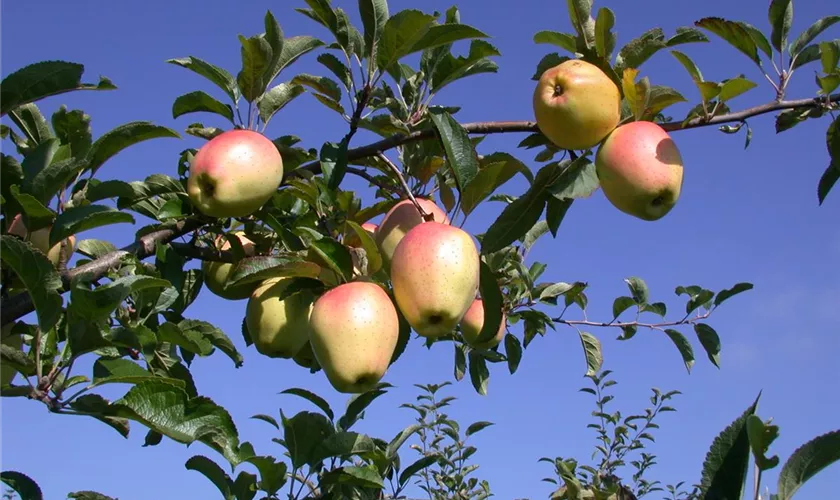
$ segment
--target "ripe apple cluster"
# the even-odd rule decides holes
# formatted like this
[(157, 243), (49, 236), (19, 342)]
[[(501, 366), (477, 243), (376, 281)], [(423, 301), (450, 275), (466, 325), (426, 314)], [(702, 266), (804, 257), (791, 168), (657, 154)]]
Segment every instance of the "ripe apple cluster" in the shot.
[[(400, 335), (400, 312), (415, 333), (427, 338), (437, 338), (452, 333), (460, 326), (465, 341), (477, 348), (489, 349), (499, 344), (505, 332), (504, 320), (493, 339), (478, 345), (477, 339), (484, 322), (483, 302), (478, 297), (480, 256), (471, 234), (451, 225), (447, 214), (429, 198), (399, 201), (385, 215), (379, 225), (367, 221), (360, 226), (372, 236), (382, 256), (384, 269), (390, 279), (392, 291), (363, 275), (354, 259), (354, 278), (344, 284), (313, 251), (306, 258), (322, 267), (319, 277), (329, 289), (318, 297), (305, 293), (286, 293), (294, 278), (276, 277), (257, 283), (226, 286), (235, 264), (226, 262), (205, 261), (202, 266), (207, 287), (215, 295), (230, 300), (246, 300), (245, 325), (257, 351), (267, 357), (291, 359), (305, 368), (322, 368), (331, 385), (339, 392), (358, 393), (370, 390), (383, 378), (392, 360)], [(273, 143), (260, 133), (247, 130), (231, 130), (214, 137), (197, 152), (191, 165), (187, 185), (187, 192), (194, 206), (205, 215), (216, 217), (242, 217), (253, 213), (269, 200), (281, 183), (283, 175), (282, 158)], [(247, 257), (256, 253), (255, 244), (240, 230), (216, 238), (215, 247), (221, 250), (230, 250), (230, 239), (236, 238)], [(356, 234), (344, 238), (344, 244), (353, 249), (363, 245)], [(415, 203), (432, 219), (425, 219)]]
[(608, 201), (620, 211), (646, 221), (656, 221), (669, 213), (678, 201), (683, 183), (683, 160), (675, 143), (662, 127), (652, 121), (632, 121), (621, 124), (621, 96), (618, 86), (597, 66), (579, 59), (571, 59), (547, 70), (541, 75), (533, 95), (533, 107), (538, 128), (558, 148), (572, 150), (585, 150), (598, 146), (595, 162), (596, 170), (602, 190)]

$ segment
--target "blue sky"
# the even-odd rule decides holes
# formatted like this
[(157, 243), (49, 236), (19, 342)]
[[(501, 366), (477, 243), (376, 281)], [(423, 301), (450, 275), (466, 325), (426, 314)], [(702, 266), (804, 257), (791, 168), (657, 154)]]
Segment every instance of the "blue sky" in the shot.
[[(688, 376), (674, 346), (663, 334), (643, 330), (629, 342), (616, 342), (617, 330), (591, 329), (603, 341), (605, 364), (618, 380), (615, 405), (625, 414), (643, 409), (652, 386), (684, 392), (674, 401), (679, 413), (665, 415), (650, 451), (659, 456), (650, 478), (667, 483), (698, 481), (702, 461), (713, 438), (763, 390), (759, 413), (782, 427), (772, 450), (784, 460), (801, 442), (836, 428), (840, 411), (834, 363), (840, 344), (837, 333), (840, 310), (840, 231), (836, 223), (840, 193), (833, 193), (822, 208), (817, 205), (816, 184), (829, 159), (824, 145), (828, 119), (804, 124), (776, 138), (770, 114), (750, 120), (755, 135), (745, 152), (743, 133), (728, 137), (712, 127), (673, 134), (687, 164), (681, 201), (666, 218), (650, 224), (615, 211), (600, 192), (573, 205), (556, 240), (545, 236), (533, 249), (528, 260), (548, 263), (546, 281), (589, 281), (589, 319), (610, 319), (612, 298), (627, 291), (622, 279), (638, 275), (647, 281), (653, 298), (666, 302), (673, 313), (685, 303), (674, 295), (676, 285), (698, 284), (716, 291), (746, 280), (757, 288), (730, 301), (709, 319), (723, 339), (722, 370), (711, 366), (692, 335), (698, 362)], [(193, 54), (236, 73), (240, 66), (238, 36), (262, 32), (265, 10), (271, 8), (287, 35), (310, 34), (327, 40), (330, 34), (294, 10), (304, 2), (182, 2), (2, 2), (2, 76), (40, 59), (59, 59), (84, 63), (87, 82), (105, 74), (120, 88), (115, 92), (66, 94), (38, 103), (49, 114), (63, 104), (90, 113), (95, 137), (122, 123), (144, 119), (182, 131), (192, 121), (219, 124), (212, 117), (195, 115), (171, 119), (171, 103), (178, 95), (200, 89), (222, 96), (200, 77), (164, 60)], [(540, 456), (575, 457), (587, 463), (595, 440), (589, 429), (590, 397), (576, 390), (586, 384), (581, 346), (573, 329), (560, 328), (533, 342), (514, 376), (502, 365), (493, 365), (488, 397), (477, 395), (466, 378), (446, 391), (458, 398), (449, 414), (463, 424), (482, 419), (497, 423), (476, 436), (478, 477), (490, 479), (496, 498), (545, 498), (553, 487), (539, 480), (553, 472)], [(183, 463), (195, 453), (222, 459), (200, 443), (188, 448), (169, 439), (154, 447), (141, 447), (146, 430), (135, 424), (127, 441), (94, 419), (51, 415), (35, 401), (2, 399), (2, 469), (25, 472), (39, 482), (47, 498), (64, 498), (68, 492), (89, 488), (125, 500), (215, 497), (215, 488), (200, 474), (184, 470)], [(187, 314), (222, 327), (245, 355), (245, 366), (237, 370), (223, 354), (194, 361), (192, 369), (200, 393), (230, 409), (243, 439), (252, 442), (259, 453), (280, 454), (271, 426), (248, 418), (257, 413), (295, 412), (310, 407), (300, 399), (276, 394), (289, 387), (304, 387), (325, 396), (340, 412), (348, 398), (331, 390), (322, 373), (311, 376), (292, 363), (264, 358), (245, 346), (239, 331), (246, 302), (226, 302), (204, 290)], [(461, 106), (460, 121), (529, 120), (535, 64), (552, 48), (532, 43), (533, 33), (545, 29), (571, 31), (563, 1), (477, 2), (459, 1), (463, 21), (487, 32), (502, 53), (499, 73), (474, 77), (448, 87), (435, 103)], [(398, 386), (375, 402), (359, 429), (388, 439), (414, 419), (411, 410), (397, 408), (417, 395), (413, 384), (452, 380), (452, 348), (448, 343), (428, 350), (415, 340), (384, 380)], [(616, 12), (619, 46), (653, 26), (662, 26), (668, 34), (707, 15), (743, 20), (766, 30), (766, 2), (681, 2), (650, 0), (639, 2), (599, 1)], [(99, 177), (138, 180), (156, 171), (175, 176), (179, 151), (204, 142), (182, 133), (184, 139), (154, 139), (123, 152), (101, 169)], [(308, 148), (344, 136), (346, 123), (305, 94), (273, 118), (268, 135), (297, 134)], [(720, 80), (743, 73), (761, 86), (731, 103), (738, 109), (771, 100), (774, 92), (746, 58), (714, 37), (711, 43), (683, 46), (709, 79)], [(696, 88), (676, 60), (663, 51), (641, 68), (654, 84), (672, 85), (696, 103)], [(509, 151), (535, 168), (532, 152), (514, 149), (523, 134), (488, 137), (480, 152)], [(796, 1), (793, 33), (798, 34), (817, 18), (831, 13), (817, 2)], [(791, 98), (814, 95), (813, 65), (799, 71), (789, 89)], [(494, 202), (471, 216), (465, 229), (484, 232), (502, 207)], [(799, 498), (824, 498), (832, 485), (825, 471), (800, 490)], [(81, 235), (128, 244), (134, 228), (127, 225)], [(300, 72), (326, 74), (311, 53), (281, 75), (281, 82)], [(519, 177), (502, 188), (502, 192), (520, 195), (525, 185)], [(446, 10), (452, 2), (424, 1), (423, 11)], [(359, 25), (356, 2), (336, 1)], [(417, 6), (413, 1), (390, 1), (391, 12)], [(354, 147), (371, 141), (374, 136), (362, 131), (353, 140)], [(102, 393), (116, 399), (128, 388), (119, 385)], [(681, 118), (689, 107), (672, 107), (670, 114)], [(764, 476), (773, 486), (778, 469)], [(821, 38), (837, 37), (836, 26)], [(404, 463), (415, 458), (406, 448)]]

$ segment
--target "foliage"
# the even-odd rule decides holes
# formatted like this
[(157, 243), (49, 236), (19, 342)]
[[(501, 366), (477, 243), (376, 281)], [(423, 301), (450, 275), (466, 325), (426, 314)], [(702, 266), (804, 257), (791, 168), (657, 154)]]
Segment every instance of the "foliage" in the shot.
[[(289, 293), (309, 293), (316, 297), (342, 283), (359, 279), (374, 281), (393, 293), (380, 250), (359, 225), (388, 211), (400, 198), (428, 197), (440, 202), (455, 225), (492, 202), (505, 204), (498, 217), (476, 237), (481, 253), (480, 294), (486, 305), (481, 340), (489, 340), (506, 317), (504, 342), (487, 350), (469, 346), (458, 329), (425, 345), (450, 341), (454, 347), (453, 379), (460, 382), (467, 373), (477, 393), (488, 395), (491, 365), (503, 362), (514, 375), (532, 341), (561, 325), (575, 329), (582, 346), (584, 372), (595, 384), (599, 463), (587, 467), (569, 459), (552, 460), (564, 495), (621, 494), (616, 479), (631, 452), (639, 451), (674, 393), (655, 392), (644, 415), (608, 414), (602, 342), (588, 329), (619, 328), (621, 340), (631, 340), (640, 329), (666, 334), (689, 372), (696, 361), (693, 346), (681, 329), (690, 328), (711, 363), (720, 368), (723, 340), (706, 320), (726, 300), (753, 287), (745, 282), (717, 292), (695, 284), (675, 287), (675, 294), (688, 300), (676, 315), (664, 301), (653, 301), (642, 277), (627, 277), (628, 293), (613, 299), (611, 319), (588, 320), (588, 283), (577, 278), (564, 282), (538, 281), (548, 264), (527, 261), (528, 251), (545, 234), (555, 237), (574, 203), (589, 197), (600, 186), (591, 151), (560, 151), (531, 123), (461, 123), (458, 108), (435, 100), (442, 88), (497, 71), (500, 52), (489, 40), (491, 35), (462, 22), (457, 6), (442, 13), (408, 9), (392, 13), (385, 0), (360, 0), (361, 29), (328, 0), (305, 0), (306, 8), (295, 9), (329, 37), (329, 42), (307, 35), (287, 37), (271, 11), (264, 16), (265, 32), (238, 37), (242, 65), (233, 72), (191, 55), (166, 60), (214, 83), (217, 95), (193, 90), (172, 102), (172, 119), (201, 112), (221, 116), (232, 126), (268, 133), (272, 118), (305, 93), (348, 123), (344, 137), (305, 147), (294, 134), (272, 138), (285, 163), (284, 183), (261, 209), (243, 218), (209, 218), (194, 207), (186, 188), (196, 148), (186, 147), (170, 165), (173, 170), (130, 182), (102, 177), (117, 154), (143, 141), (183, 138), (175, 129), (144, 121), (128, 121), (94, 138), (88, 113), (62, 106), (49, 113), (38, 106), (44, 98), (79, 90), (117, 90), (114, 82), (83, 83), (84, 65), (66, 61), (38, 61), (3, 78), (0, 112), (12, 124), (0, 126), (0, 135), (15, 147), (2, 154), (0, 267), (3, 367), (15, 370), (18, 382), (0, 386), (2, 397), (24, 397), (45, 405), (49, 412), (95, 418), (127, 437), (132, 424), (146, 427), (146, 445), (158, 444), (164, 437), (188, 445), (198, 441), (219, 454), (234, 469), (251, 463), (259, 474), (242, 471), (234, 479), (208, 457), (196, 455), (186, 466), (210, 478), (225, 498), (253, 498), (257, 490), (274, 499), (282, 488), (325, 498), (379, 498), (387, 479), (397, 497), (416, 475), (430, 497), (485, 498), (489, 484), (470, 476), (477, 466), (466, 463), (475, 450), (466, 439), (487, 424), (474, 423), (464, 432), (440, 410), (452, 400), (434, 396), (447, 383), (422, 386), (417, 422), (389, 442), (349, 430), (388, 384), (355, 396), (339, 420), (322, 399), (300, 388), (286, 391), (313, 401), (322, 411), (259, 418), (278, 428), (289, 461), (254, 454), (252, 444), (242, 441), (229, 411), (206, 396), (189, 368), (204, 357), (222, 354), (238, 369), (246, 359), (229, 333), (191, 314), (190, 307), (205, 284), (205, 272), (189, 265), (209, 261), (234, 264), (225, 286), (259, 283), (271, 277), (290, 277)], [(542, 57), (533, 77), (571, 56), (593, 63), (614, 80), (622, 95), (622, 121), (653, 120), (671, 133), (711, 125), (730, 135), (745, 129), (747, 147), (753, 134), (747, 119), (774, 112), (777, 134), (810, 119), (829, 118), (825, 141), (831, 161), (817, 182), (817, 202), (822, 205), (840, 176), (840, 130), (833, 114), (840, 99), (840, 41), (816, 41), (840, 16), (825, 16), (793, 38), (793, 1), (772, 0), (768, 9), (769, 34), (744, 22), (709, 16), (667, 35), (657, 26), (617, 48), (616, 15), (606, 6), (596, 11), (591, 0), (568, 0), (572, 33), (540, 31), (532, 41), (561, 48)], [(778, 429), (755, 417), (756, 402), (715, 440), (694, 493), (676, 493), (681, 484), (669, 488), (675, 498), (740, 497), (750, 455), (760, 472), (778, 466), (779, 460), (765, 455)], [(706, 79), (688, 53), (692, 44), (722, 41), (749, 58), (774, 91), (771, 103), (733, 112), (733, 100), (759, 86), (742, 74), (718, 81)], [(828, 433), (804, 445), (782, 467), (777, 498), (789, 499), (801, 484), (837, 458), (837, 433)], [(692, 101), (674, 88), (653, 84), (642, 64), (666, 49), (689, 74), (699, 94)], [(531, 160), (481, 147), (487, 133), (526, 133), (518, 148), (538, 150)], [(89, 230), (139, 222), (135, 241), (120, 250), (114, 242), (80, 238)], [(816, 89), (813, 97), (785, 101), (790, 80), (804, 65), (817, 62)], [(660, 483), (644, 479), (656, 457), (642, 453), (630, 463), (636, 496), (662, 490)], [(6, 471), (2, 481), (27, 499), (41, 496), (36, 483), (22, 472)], [(414, 432), (421, 436), (420, 459), (401, 470), (397, 450)], [(183, 133), (206, 142), (225, 131), (193, 120)], [(48, 233), (46, 249), (10, 229), (14, 221)], [(343, 182), (349, 173), (369, 181), (375, 198), (363, 200)], [(302, 57), (314, 57), (325, 74), (288, 74)], [(360, 127), (383, 137), (377, 144), (349, 147)], [(111, 402), (96, 389), (108, 384), (129, 384), (126, 393)], [(257, 246), (251, 257), (230, 233), (242, 229)], [(502, 188), (519, 173), (527, 185), (523, 193), (502, 193)], [(396, 363), (412, 338), (403, 321), (402, 335), (390, 363)], [(693, 107), (677, 120), (663, 114), (679, 102)], [(105, 498), (91, 492), (76, 492), (74, 498)], [(220, 237), (230, 241), (229, 251), (215, 248)], [(347, 244), (353, 233), (363, 242), (360, 249)], [(246, 348), (253, 343), (247, 328), (242, 330)], [(580, 319), (568, 318), (569, 309), (580, 309)], [(659, 316), (660, 322), (643, 321), (642, 314)], [(23, 338), (21, 349), (4, 341)], [(507, 329), (522, 323), (520, 336)], [(317, 361), (303, 368), (318, 373)], [(58, 244), (56, 260), (47, 251)], [(89, 371), (73, 371), (89, 361)], [(385, 155), (395, 149), (397, 162)], [(468, 53), (454, 55), (461, 44)]]

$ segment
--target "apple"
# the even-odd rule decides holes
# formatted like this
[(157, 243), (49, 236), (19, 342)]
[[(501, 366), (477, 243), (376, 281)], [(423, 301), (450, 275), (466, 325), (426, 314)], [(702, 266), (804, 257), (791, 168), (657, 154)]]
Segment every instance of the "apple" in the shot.
[(315, 356), (310, 342), (307, 339), (307, 342), (293, 358), (293, 361), (300, 366), (308, 369), (312, 372), (320, 370), (321, 368)]
[[(230, 300), (243, 300), (249, 297), (259, 284), (257, 283), (246, 283), (225, 288), (225, 284), (233, 271), (235, 264), (226, 262), (204, 261), (202, 264), (202, 269), (205, 275), (204, 280), (207, 287), (211, 292), (220, 297)], [(245, 236), (244, 232), (240, 231), (232, 233), (232, 236), (237, 238), (241, 244), (246, 256), (253, 256), (255, 252), (255, 246), (253, 242)], [(217, 236), (215, 243), (216, 247), (223, 251), (229, 250), (231, 246), (229, 241), (224, 236)]]
[(338, 391), (344, 393), (361, 393), (372, 389), (382, 378), (387, 370), (396, 347), (399, 334), (399, 321), (396, 309), (388, 294), (376, 283), (364, 281), (354, 281), (332, 288), (317, 299), (310, 317), (310, 343), (317, 361), (323, 369), (331, 385)]
[(263, 135), (255, 131), (235, 129), (223, 133), (213, 138), (200, 148), (191, 163), (189, 176), (187, 182), (187, 193), (193, 205), (205, 215), (221, 218), (247, 216), (259, 209), (269, 200), (279, 187), (284, 173), (282, 157), (274, 143)]
[(673, 208), (679, 199), (683, 182), (683, 159), (675, 143), (667, 132), (659, 125), (649, 121), (638, 121), (625, 124), (615, 129), (600, 146), (595, 159), (596, 170), (604, 196), (620, 211), (646, 221), (654, 221), (662, 218)]
[(478, 349), (490, 349), (498, 345), (502, 340), (506, 331), (506, 316), (503, 312), (501, 324), (495, 336), (486, 342), (481, 343), (477, 342), (478, 337), (484, 325), (484, 308), (482, 299), (476, 298), (465, 314), (460, 323), (461, 331), (465, 341), (471, 346)]
[(549, 69), (542, 74), (533, 93), (533, 108), (538, 128), (547, 138), (559, 148), (578, 150), (591, 148), (604, 139), (619, 123), (621, 116), (621, 96), (618, 86), (599, 68), (593, 64), (579, 59), (571, 59)]
[[(2, 336), (2, 344), (12, 347), (16, 349), (22, 349), (23, 341), (22, 335), (18, 334), (11, 335), (11, 331), (16, 323), (12, 322), (3, 327), (0, 336)], [(3, 363), (0, 367), (0, 386), (6, 386), (12, 382), (18, 373), (15, 369)]]
[[(349, 229), (346, 237), (344, 241), (345, 245), (352, 247), (362, 247), (362, 243), (361, 240), (354, 230)], [(374, 238), (378, 225), (374, 223), (369, 222), (365, 222), (360, 226)]]
[(278, 298), (292, 282), (293, 278), (271, 278), (261, 283), (251, 296), (246, 307), (245, 321), (248, 332), (258, 352), (271, 358), (293, 358), (308, 343), (310, 330), (309, 317), (313, 307), (313, 297), (307, 293), (296, 293), (281, 300)]
[[(408, 231), (424, 221), (418, 210), (410, 200), (406, 199), (401, 201), (392, 207), (386, 214), (376, 230), (375, 235), (375, 240), (381, 252), (384, 265), (389, 264), (397, 246)], [(449, 225), (450, 221), (446, 213), (431, 200), (417, 197), (416, 200), (426, 213), (433, 214), (435, 222)]]
[(396, 247), (391, 266), (391, 279), (396, 303), (407, 321), (419, 335), (429, 338), (436, 338), (452, 332), (475, 299), (479, 284), (480, 257), (476, 245), (471, 236), (460, 228), (437, 222), (424, 222), (410, 230)]
[[(52, 227), (52, 225), (39, 229), (30, 233), (23, 222), (21, 214), (17, 214), (13, 219), (7, 230), (8, 234), (18, 236), (27, 241), (47, 256), (54, 266), (58, 266), (61, 249), (61, 241), (49, 248), (49, 237)], [(72, 235), (65, 239), (67, 242), (67, 260), (75, 251), (76, 237)]]

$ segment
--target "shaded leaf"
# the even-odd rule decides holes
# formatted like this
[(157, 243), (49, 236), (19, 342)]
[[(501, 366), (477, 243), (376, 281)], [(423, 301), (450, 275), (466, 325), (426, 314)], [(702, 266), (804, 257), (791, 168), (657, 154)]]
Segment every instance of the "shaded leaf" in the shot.
[(38, 484), (30, 477), (20, 472), (15, 471), (5, 470), (0, 473), (0, 480), (7, 486), (16, 492), (22, 500), (43, 500), (42, 492)]
[(98, 84), (82, 83), (81, 79), (84, 72), (84, 65), (65, 61), (52, 60), (39, 62), (25, 66), (7, 75), (0, 83), (0, 116), (4, 115), (19, 106), (34, 102), (49, 96), (53, 96), (77, 90), (112, 90), (116, 88), (107, 78), (101, 76)]
[(126, 148), (144, 141), (156, 138), (180, 138), (179, 134), (173, 130), (166, 127), (155, 125), (151, 122), (141, 121), (134, 121), (119, 126), (102, 135), (92, 144), (87, 157), (88, 163), (87, 168), (95, 173), (107, 160), (113, 157)]
[(580, 339), (584, 350), (585, 358), (587, 367), (586, 376), (593, 376), (600, 371), (603, 361), (600, 342), (596, 337), (589, 333), (585, 332), (579, 332)]
[(205, 92), (201, 91), (195, 91), (180, 96), (173, 102), (172, 111), (173, 118), (177, 118), (185, 114), (199, 112), (209, 112), (214, 113), (226, 118), (232, 123), (234, 122), (233, 110), (231, 106), (222, 103)]
[(172, 64), (188, 69), (204, 77), (226, 92), (232, 102), (237, 102), (241, 96), (240, 91), (233, 76), (225, 70), (201, 59), (191, 56), (186, 57), (169, 59), (165, 62)]
[(479, 170), (478, 160), (473, 146), (465, 129), (445, 110), (438, 108), (432, 108), (429, 113), (434, 124), (446, 155), (448, 164), (454, 175), (460, 191), (464, 191), (470, 184), (476, 176)]
[(690, 373), (695, 361), (693, 349), (690, 343), (684, 335), (678, 331), (673, 329), (666, 329), (665, 332), (673, 342), (678, 349), (688, 372)]
[(790, 500), (801, 486), (807, 481), (828, 466), (840, 460), (840, 430), (835, 430), (814, 438), (810, 440), (795, 450), (790, 456), (780, 471), (778, 480), (777, 493), (779, 500)]
[(50, 232), (49, 244), (51, 247), (69, 236), (102, 226), (121, 223), (135, 223), (134, 217), (130, 214), (105, 205), (83, 205), (71, 207), (58, 215)]
[(290, 388), (280, 392), (280, 394), (285, 394), (296, 395), (309, 401), (321, 409), (330, 420), (334, 420), (334, 414), (328, 402), (313, 392), (299, 388)]
[(791, 27), (793, 16), (793, 5), (792, 0), (771, 0), (768, 12), (769, 22), (772, 28), (771, 39), (773, 46), (777, 51), (782, 52), (787, 44), (787, 38)]
[(15, 272), (27, 289), (34, 305), (39, 327), (44, 332), (51, 330), (56, 324), (61, 316), (63, 301), (58, 291), (62, 286), (61, 278), (51, 263), (44, 254), (37, 250), (30, 244), (24, 242), (13, 236), (3, 235), (0, 238), (0, 257), (5, 265)]
[(694, 24), (715, 34), (746, 55), (759, 66), (761, 66), (761, 62), (758, 55), (758, 47), (749, 29), (742, 23), (727, 20), (717, 17), (708, 17), (697, 21)]
[(840, 15), (830, 15), (817, 20), (797, 37), (790, 46), (790, 55), (795, 56), (800, 53), (818, 36), (829, 27), (838, 22), (840, 22)]

